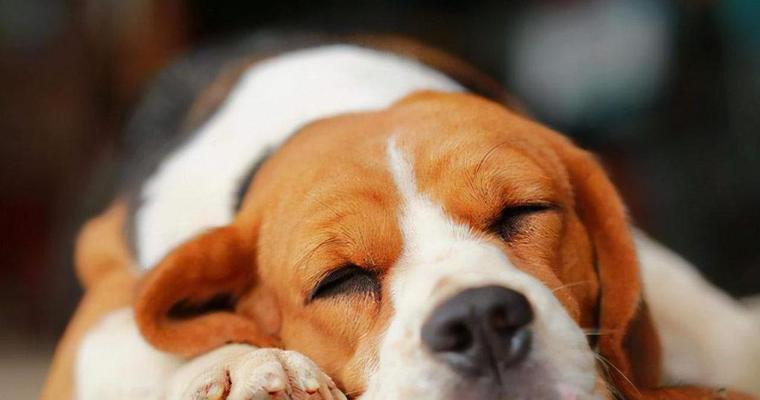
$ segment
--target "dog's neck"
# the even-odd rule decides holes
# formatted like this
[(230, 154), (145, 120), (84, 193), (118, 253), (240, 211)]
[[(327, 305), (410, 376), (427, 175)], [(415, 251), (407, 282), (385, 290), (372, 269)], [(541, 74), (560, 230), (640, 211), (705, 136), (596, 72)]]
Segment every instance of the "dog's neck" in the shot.
[(284, 54), (253, 65), (245, 72), (226, 100), (212, 117), (196, 131), (190, 139), (164, 159), (156, 171), (141, 188), (141, 208), (136, 210), (134, 224), (137, 259), (143, 270), (153, 266), (174, 247), (202, 230), (230, 223), (235, 211), (236, 195), (251, 169), (268, 149), (275, 147), (301, 127), (314, 120), (347, 112), (380, 109), (414, 91), (426, 89), (445, 91), (461, 91), (463, 87), (438, 71), (408, 58), (355, 46), (334, 45), (308, 49)]

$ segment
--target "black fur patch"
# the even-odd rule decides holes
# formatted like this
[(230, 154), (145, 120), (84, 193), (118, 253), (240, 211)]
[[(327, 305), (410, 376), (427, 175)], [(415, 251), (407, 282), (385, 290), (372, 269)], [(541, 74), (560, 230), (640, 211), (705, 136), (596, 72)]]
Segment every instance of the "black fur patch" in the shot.
[[(191, 138), (196, 129), (185, 126), (190, 109), (200, 94), (216, 80), (227, 66), (236, 64), (251, 57), (261, 57), (327, 43), (322, 36), (296, 33), (261, 32), (253, 35), (248, 34), (220, 43), (212, 43), (181, 58), (160, 72), (149, 85), (141, 101), (134, 110), (126, 125), (120, 146), (121, 164), (119, 179), (121, 190), (129, 199), (129, 215), (125, 233), (132, 251), (136, 253), (134, 214), (140, 207), (142, 185), (155, 171), (165, 158)], [(246, 178), (248, 183), (260, 165), (259, 159)], [(242, 193), (237, 197), (242, 198), (245, 189), (241, 189)], [(206, 115), (210, 117), (215, 113), (211, 112)]]
[(160, 72), (148, 87), (142, 99), (127, 122), (121, 146), (124, 160), (121, 178), (122, 183), (128, 187), (140, 184), (149, 177), (167, 155), (181, 146), (195, 131), (194, 127), (185, 127), (186, 119), (192, 106), (201, 93), (213, 83), (228, 66), (235, 65), (251, 57), (263, 58), (285, 52), (332, 42), (319, 35), (295, 33), (262, 32), (255, 34), (248, 34), (218, 43), (211, 43), (184, 56)]
[(239, 211), (242, 205), (242, 202), (255, 175), (274, 150), (275, 149), (270, 148), (265, 150), (263, 154), (260, 157), (252, 166), (243, 178), (240, 180), (236, 195), (234, 208), (235, 212)]

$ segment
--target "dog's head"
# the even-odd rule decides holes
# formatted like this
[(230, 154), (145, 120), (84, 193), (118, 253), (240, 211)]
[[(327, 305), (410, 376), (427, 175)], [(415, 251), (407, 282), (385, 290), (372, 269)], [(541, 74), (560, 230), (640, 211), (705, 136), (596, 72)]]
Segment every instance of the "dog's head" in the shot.
[(136, 308), (138, 324), (148, 340), (161, 349), (191, 355), (231, 342), (284, 346), (310, 356), (350, 394), (364, 393), (368, 398), (491, 399), (529, 398), (562, 399), (607, 398), (611, 389), (633, 394), (636, 385), (652, 384), (657, 375), (657, 343), (641, 304), (636, 258), (622, 203), (595, 160), (559, 135), (492, 102), (469, 95), (425, 92), (413, 95), (382, 111), (350, 114), (317, 121), (301, 129), (263, 164), (253, 179), (233, 223), (204, 233), (178, 247), (150, 272), (141, 285)]

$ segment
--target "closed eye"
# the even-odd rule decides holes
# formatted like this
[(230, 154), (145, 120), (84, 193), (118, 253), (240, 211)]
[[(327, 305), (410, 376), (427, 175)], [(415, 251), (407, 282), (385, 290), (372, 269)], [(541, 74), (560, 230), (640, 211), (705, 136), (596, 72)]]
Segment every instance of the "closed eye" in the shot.
[(527, 221), (531, 215), (556, 209), (556, 205), (549, 203), (536, 203), (505, 207), (493, 220), (489, 225), (489, 231), (498, 234), (504, 240), (509, 242), (525, 231), (527, 227)]
[(325, 299), (343, 295), (360, 294), (370, 295), (376, 298), (380, 297), (380, 283), (376, 273), (353, 264), (349, 264), (336, 269), (324, 276), (314, 288), (308, 298), (306, 303), (319, 299)]

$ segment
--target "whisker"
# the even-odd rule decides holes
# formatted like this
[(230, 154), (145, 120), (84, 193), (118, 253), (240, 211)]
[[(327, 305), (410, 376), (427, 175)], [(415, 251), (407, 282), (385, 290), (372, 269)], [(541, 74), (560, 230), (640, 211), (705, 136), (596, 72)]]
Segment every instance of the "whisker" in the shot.
[[(605, 367), (610, 367), (623, 377), (624, 380), (638, 393), (640, 393), (638, 389), (626, 375), (610, 361), (608, 360), (602, 355), (598, 353), (595, 353), (595, 358), (601, 362)], [(610, 370), (607, 370), (608, 375)]]
[(589, 336), (599, 336), (613, 334), (617, 332), (618, 332), (618, 330), (614, 330), (608, 329), (607, 330), (601, 329), (584, 329), (586, 328), (582, 329), (584, 335)]
[[(616, 387), (613, 383), (608, 380), (610, 379), (603, 379), (603, 382), (605, 387), (611, 396), (612, 396), (611, 399), (622, 399), (624, 398), (619, 388)], [(605, 373), (607, 373), (606, 370)]]
[(556, 292), (556, 291), (573, 287), (592, 283), (592, 281), (590, 280), (583, 280), (585, 281), (580, 281), (564, 284), (552, 289), (551, 288), (552, 292)]

